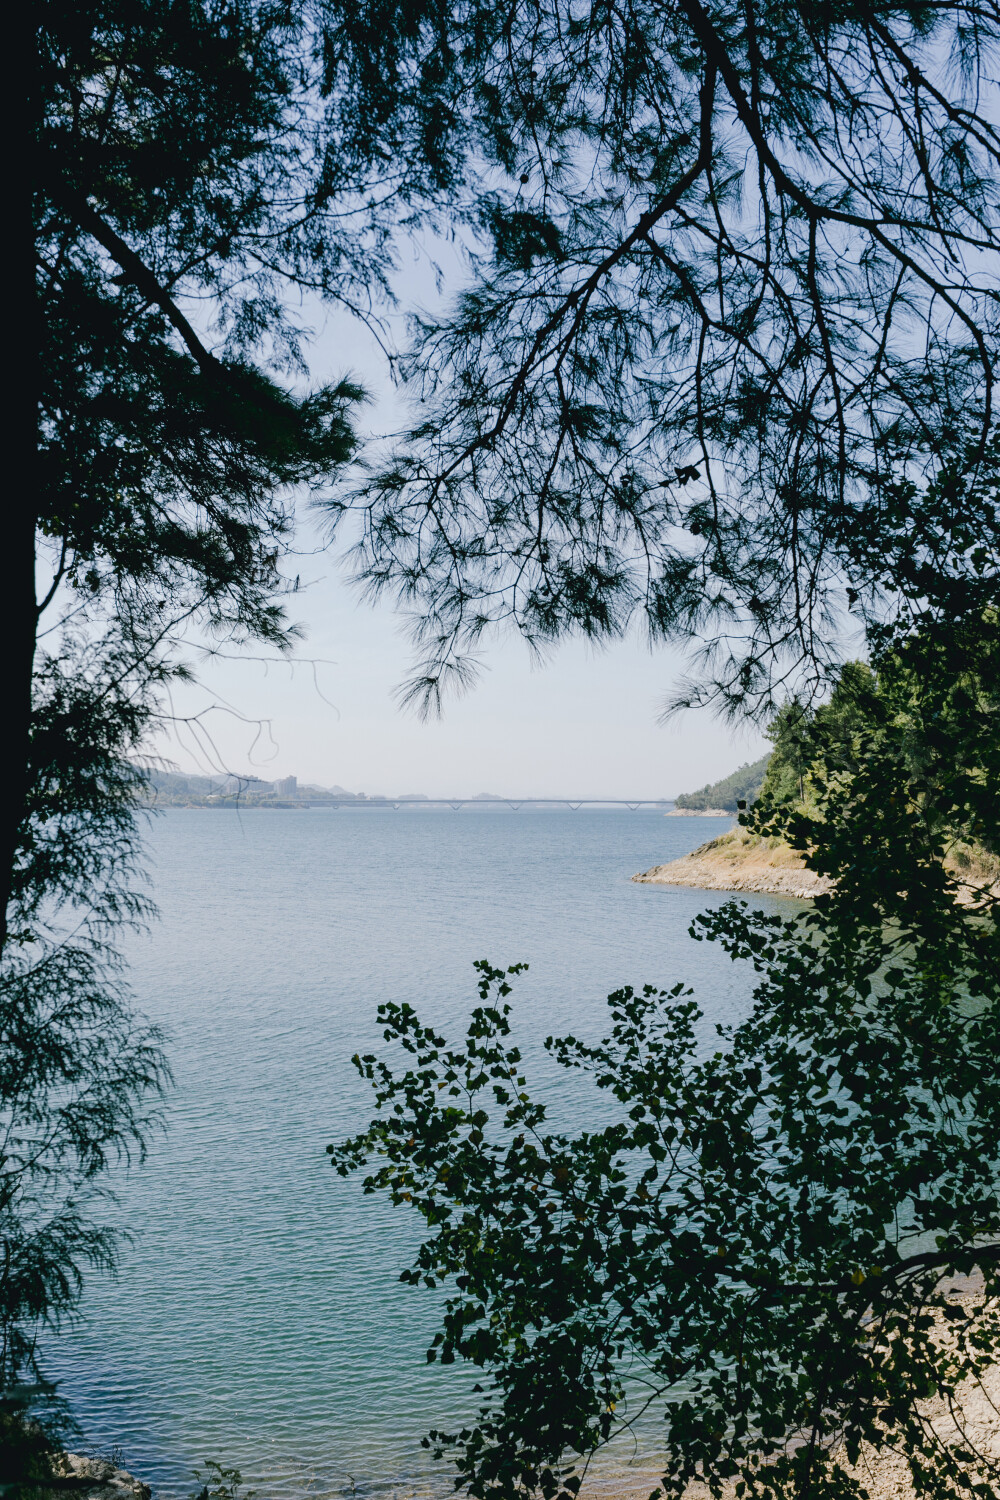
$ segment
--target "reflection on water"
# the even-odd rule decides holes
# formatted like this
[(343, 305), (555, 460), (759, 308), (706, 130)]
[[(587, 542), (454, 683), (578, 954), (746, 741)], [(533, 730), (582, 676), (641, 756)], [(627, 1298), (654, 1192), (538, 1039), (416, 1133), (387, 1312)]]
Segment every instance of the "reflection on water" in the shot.
[[(709, 1023), (734, 1019), (746, 1002), (749, 979), (719, 952), (686, 937), (691, 917), (725, 896), (629, 883), (630, 874), (683, 853), (716, 831), (702, 821), (647, 812), (211, 811), (175, 809), (155, 821), (151, 839), (161, 923), (131, 951), (138, 1001), (167, 1029), (176, 1085), (148, 1163), (122, 1183), (120, 1220), (133, 1236), (117, 1280), (91, 1281), (82, 1322), (48, 1357), (91, 1445), (123, 1448), (126, 1460), (166, 1498), (191, 1493), (193, 1469), (209, 1457), (240, 1468), (261, 1496), (441, 1493), (450, 1479), (419, 1447), (422, 1434), (474, 1408), (472, 1371), (424, 1363), (424, 1351), (435, 1326), (436, 1294), (399, 1285), (398, 1276), (417, 1240), (417, 1226), (331, 1171), (323, 1147), (363, 1126), (371, 1102), (348, 1059), (383, 1045), (374, 1020), (379, 1000), (406, 999), (447, 1032), (458, 1033), (476, 997), (471, 964), (477, 958), (531, 963), (513, 998), (531, 1085), (551, 1096), (560, 1125), (593, 1124), (594, 1101), (579, 1078), (557, 1073), (540, 1044), (547, 1033), (601, 1034), (607, 993), (621, 984), (692, 982)], [(634, 1453), (625, 1445), (601, 1470), (621, 1492), (620, 1468)]]

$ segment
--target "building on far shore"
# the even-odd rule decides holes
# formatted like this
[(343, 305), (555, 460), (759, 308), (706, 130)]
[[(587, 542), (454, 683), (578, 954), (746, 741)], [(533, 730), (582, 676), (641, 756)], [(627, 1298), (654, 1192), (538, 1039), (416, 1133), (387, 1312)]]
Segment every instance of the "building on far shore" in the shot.
[(237, 796), (242, 797), (263, 795), (271, 791), (270, 784), (257, 777), (250, 775), (243, 776), (229, 773), (215, 789), (220, 794), (224, 796)]
[(272, 784), (272, 788), (275, 795), (283, 797), (293, 797), (297, 795), (298, 787), (296, 776), (292, 775), (277, 780)]

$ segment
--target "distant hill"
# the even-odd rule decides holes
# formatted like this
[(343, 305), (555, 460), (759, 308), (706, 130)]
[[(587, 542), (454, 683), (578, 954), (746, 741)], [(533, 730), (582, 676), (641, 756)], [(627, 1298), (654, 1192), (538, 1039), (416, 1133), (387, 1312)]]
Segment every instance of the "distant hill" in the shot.
[(751, 804), (759, 795), (767, 767), (771, 757), (769, 753), (753, 764), (746, 763), (728, 777), (690, 794), (681, 794), (675, 798), (676, 808), (696, 811), (713, 808), (736, 812), (739, 799)]
[(144, 772), (148, 788), (148, 803), (158, 806), (293, 806), (300, 802), (312, 804), (339, 799), (354, 799), (355, 795), (338, 786), (328, 789), (308, 784), (296, 786), (293, 778), (272, 782), (253, 776), (238, 776), (231, 774), (219, 774), (212, 776), (149, 769)]
[(219, 794), (227, 779), (224, 775), (208, 776), (193, 774), (185, 774), (153, 769), (145, 772), (150, 794), (150, 800), (160, 804), (182, 803), (194, 800), (203, 800), (210, 796)]

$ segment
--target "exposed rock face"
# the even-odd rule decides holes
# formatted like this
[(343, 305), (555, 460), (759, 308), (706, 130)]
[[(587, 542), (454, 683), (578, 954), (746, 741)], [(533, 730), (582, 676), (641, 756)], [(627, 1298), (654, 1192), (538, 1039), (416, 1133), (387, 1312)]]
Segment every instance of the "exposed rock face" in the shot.
[(780, 842), (755, 839), (738, 828), (701, 846), (690, 854), (633, 876), (633, 882), (685, 886), (703, 889), (783, 895), (809, 899), (832, 888), (830, 880), (806, 869), (799, 855)]
[(150, 1487), (125, 1470), (118, 1468), (108, 1459), (88, 1457), (84, 1455), (66, 1453), (61, 1456), (62, 1471), (65, 1475), (94, 1480), (94, 1489), (83, 1489), (73, 1492), (87, 1500), (152, 1500)]
[[(782, 895), (808, 899), (831, 890), (834, 882), (805, 868), (801, 856), (778, 839), (762, 839), (737, 827), (682, 857), (633, 876), (633, 882), (693, 887), (699, 889)], [(1000, 897), (1000, 881), (996, 880), (995, 859), (984, 854), (974, 859), (945, 858), (945, 870), (960, 881), (955, 897), (961, 904), (974, 906)]]

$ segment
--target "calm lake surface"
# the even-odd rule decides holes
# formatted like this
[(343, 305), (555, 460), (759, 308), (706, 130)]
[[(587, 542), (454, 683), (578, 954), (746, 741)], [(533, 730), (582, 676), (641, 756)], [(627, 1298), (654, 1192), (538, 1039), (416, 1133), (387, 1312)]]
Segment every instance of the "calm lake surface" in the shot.
[[(513, 998), (531, 1086), (551, 1100), (559, 1125), (586, 1129), (607, 1101), (555, 1069), (541, 1045), (545, 1035), (569, 1031), (596, 1040), (606, 1024), (606, 993), (622, 984), (691, 982), (706, 1016), (705, 1033), (745, 1011), (751, 978), (717, 950), (687, 937), (693, 915), (728, 899), (721, 894), (630, 884), (631, 874), (685, 852), (729, 825), (650, 812), (303, 810), (172, 810), (155, 820), (149, 840), (160, 923), (129, 947), (137, 1002), (165, 1028), (176, 1083), (167, 1100), (166, 1128), (145, 1165), (124, 1178), (117, 1215), (134, 1236), (117, 1277), (89, 1281), (82, 1320), (46, 1357), (92, 1448), (116, 1448), (160, 1496), (190, 1495), (194, 1471), (207, 1458), (239, 1467), (260, 1497), (443, 1493), (451, 1476), (420, 1449), (421, 1435), (475, 1409), (470, 1370), (425, 1365), (424, 1352), (437, 1323), (435, 1295), (397, 1282), (420, 1235), (415, 1221), (332, 1172), (323, 1148), (365, 1126), (372, 1099), (349, 1063), (355, 1050), (387, 1050), (374, 1021), (379, 1001), (403, 998), (456, 1039), (476, 998), (472, 961), (531, 964)], [(651, 1461), (640, 1445), (609, 1456), (604, 1467)], [(772, 908), (789, 904), (761, 896), (755, 903)]]

